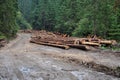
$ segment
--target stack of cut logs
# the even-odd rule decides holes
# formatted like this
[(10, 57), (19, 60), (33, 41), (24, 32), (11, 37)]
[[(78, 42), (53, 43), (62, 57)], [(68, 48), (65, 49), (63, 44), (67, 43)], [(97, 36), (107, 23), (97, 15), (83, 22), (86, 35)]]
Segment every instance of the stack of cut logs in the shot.
[(68, 49), (71, 47), (77, 48), (85, 50), (91, 50), (91, 49), (100, 47), (102, 44), (107, 45), (113, 45), (117, 43), (115, 40), (109, 40), (101, 39), (95, 36), (90, 36), (86, 38), (71, 37), (69, 37), (69, 36), (65, 34), (61, 34), (57, 32), (53, 33), (54, 32), (49, 32), (42, 30), (40, 31), (32, 31), (32, 36), (30, 42), (33, 43), (39, 44), (42, 45), (52, 46), (61, 48)]

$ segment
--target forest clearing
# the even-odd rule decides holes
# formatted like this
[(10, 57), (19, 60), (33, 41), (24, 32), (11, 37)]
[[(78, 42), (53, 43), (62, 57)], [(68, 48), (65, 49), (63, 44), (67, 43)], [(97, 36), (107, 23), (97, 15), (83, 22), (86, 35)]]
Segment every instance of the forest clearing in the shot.
[(120, 0), (0, 0), (0, 80), (120, 80)]

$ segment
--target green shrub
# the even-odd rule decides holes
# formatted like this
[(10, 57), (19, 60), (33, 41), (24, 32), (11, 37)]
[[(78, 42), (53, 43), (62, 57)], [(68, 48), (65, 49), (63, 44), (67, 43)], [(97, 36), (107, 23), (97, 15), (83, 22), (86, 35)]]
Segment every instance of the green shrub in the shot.
[(32, 29), (31, 25), (26, 21), (21, 12), (17, 12), (17, 23), (21, 30), (22, 29)]
[(0, 33), (0, 39), (5, 39), (6, 37), (5, 36), (1, 31)]

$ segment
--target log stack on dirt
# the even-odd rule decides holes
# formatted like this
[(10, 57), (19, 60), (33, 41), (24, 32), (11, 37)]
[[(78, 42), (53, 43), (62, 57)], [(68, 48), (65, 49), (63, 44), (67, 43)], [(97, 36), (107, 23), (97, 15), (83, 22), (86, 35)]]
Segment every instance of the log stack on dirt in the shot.
[(63, 34), (57, 33), (59, 32), (54, 33), (52, 32), (48, 32), (44, 30), (40, 30), (42, 31), (32, 31), (32, 36), (30, 42), (33, 43), (44, 45), (57, 47), (61, 48), (68, 49), (71, 47), (77, 48), (85, 50), (92, 50), (94, 48), (99, 47), (104, 44), (105, 45), (115, 45), (117, 42), (114, 40), (109, 40), (101, 39), (95, 36), (90, 37), (89, 35), (87, 38), (70, 37), (68, 36), (70, 35)]

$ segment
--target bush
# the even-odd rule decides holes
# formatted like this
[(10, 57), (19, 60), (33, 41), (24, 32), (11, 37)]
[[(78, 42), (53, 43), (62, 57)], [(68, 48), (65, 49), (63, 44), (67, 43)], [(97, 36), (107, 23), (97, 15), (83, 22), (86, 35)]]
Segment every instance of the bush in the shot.
[(1, 32), (0, 33), (0, 39), (6, 39), (5, 35)]
[(31, 25), (26, 21), (21, 12), (17, 12), (17, 23), (21, 30), (22, 29), (32, 29)]
[(79, 27), (76, 27), (72, 34), (74, 36), (81, 37), (86, 36), (91, 33), (91, 31), (90, 26), (86, 26), (90, 23), (89, 22), (87, 18), (83, 18), (85, 19), (80, 20), (77, 26)]

